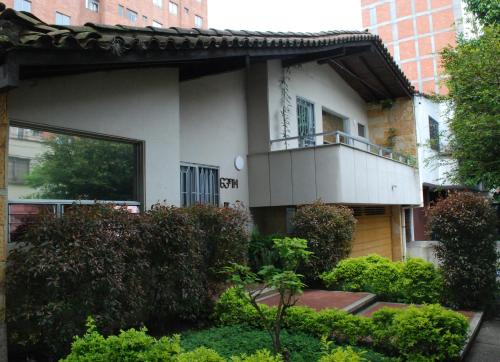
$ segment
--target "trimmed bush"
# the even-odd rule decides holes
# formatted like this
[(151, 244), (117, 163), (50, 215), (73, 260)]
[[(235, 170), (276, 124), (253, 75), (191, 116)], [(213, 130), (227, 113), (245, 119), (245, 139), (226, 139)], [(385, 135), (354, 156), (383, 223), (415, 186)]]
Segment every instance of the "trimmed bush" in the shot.
[(249, 233), (249, 224), (250, 218), (248, 212), (241, 208), (220, 208), (210, 205), (203, 205), (199, 204), (186, 209), (189, 214), (193, 216), (203, 234), (205, 259), (208, 270), (208, 277), (211, 285), (224, 283), (226, 276), (221, 272), (223, 268), (232, 263), (244, 264), (248, 261)]
[(440, 302), (443, 285), (442, 275), (434, 265), (421, 259), (410, 259), (405, 262), (391, 262), (390, 260), (377, 255), (370, 255), (365, 257), (351, 258), (343, 260), (332, 271), (322, 274), (321, 278), (328, 288), (349, 291), (363, 291), (377, 294), (382, 300), (410, 303), (435, 303)]
[(470, 308), (480, 308), (490, 305), (494, 300), (496, 266), (497, 258), (495, 240), (497, 236), (495, 214), (493, 209), (486, 199), (478, 195), (470, 193), (453, 193), (428, 210), (428, 231), (431, 238), (440, 242), (436, 248), (436, 253), (443, 272), (448, 302), (455, 307)]
[(468, 330), (468, 321), (464, 316), (458, 313), (444, 308), (439, 305), (427, 305), (419, 307), (411, 306), (403, 310), (384, 308), (373, 314), (373, 323), (374, 327), (372, 335), (375, 345), (394, 351), (409, 361), (445, 361), (458, 358), (461, 350), (465, 344)]
[(9, 341), (11, 352), (21, 349), (27, 353), (36, 351), (49, 356), (59, 356), (67, 351), (73, 336), (83, 333), (87, 315), (94, 315), (96, 323), (104, 333), (113, 333), (122, 328), (138, 325), (145, 317), (143, 307), (148, 301), (143, 279), (148, 265), (143, 262), (145, 255), (142, 245), (136, 243), (136, 235), (139, 227), (137, 218), (125, 211), (114, 209), (110, 206), (97, 205), (92, 207), (73, 207), (67, 210), (62, 218), (57, 218), (51, 214), (41, 214), (36, 223), (25, 229), (20, 236), (27, 246), (15, 248), (9, 256), (7, 270), (7, 317)]
[(200, 316), (209, 312), (210, 301), (208, 289), (208, 277), (205, 262), (205, 251), (203, 243), (203, 230), (199, 228), (197, 221), (186, 211), (178, 208), (159, 205), (155, 205), (152, 209), (145, 214), (140, 216), (142, 221), (140, 233), (137, 237), (147, 253), (147, 257), (145, 261), (149, 266), (147, 273), (143, 275), (146, 289), (148, 293), (148, 303), (144, 306), (147, 310), (149, 317), (145, 320), (152, 329), (162, 331), (168, 321), (189, 320), (195, 320)]
[(132, 214), (109, 205), (88, 206), (76, 205), (67, 209), (62, 217), (46, 214), (39, 215), (35, 223), (23, 228), (17, 235), (21, 242), (8, 259), (7, 311), (10, 351), (22, 358), (32, 354), (41, 359), (48, 356), (56, 358), (67, 352), (72, 336), (82, 334), (87, 315), (93, 315), (97, 326), (106, 335), (116, 333), (120, 330), (145, 324), (156, 334), (163, 333), (168, 326), (182, 321), (201, 323), (211, 313), (212, 297), (220, 279), (216, 272), (225, 259), (245, 262), (248, 237), (246, 230), (247, 219), (243, 211), (199, 206), (187, 209), (157, 205), (144, 214)]
[(352, 210), (344, 206), (329, 205), (318, 201), (314, 204), (301, 206), (297, 211), (293, 219), (294, 229), (294, 235), (300, 238), (308, 240), (308, 249), (313, 253), (313, 257), (310, 259), (309, 266), (305, 273), (307, 278), (311, 280), (316, 280), (320, 274), (333, 268), (342, 259), (348, 256), (351, 250), (351, 246), (356, 222)]
[[(92, 320), (87, 323), (87, 332), (81, 337), (76, 337), (71, 347), (71, 353), (60, 362), (128, 362), (229, 362), (214, 350), (202, 346), (186, 353), (181, 346), (180, 336), (164, 337), (157, 339), (148, 335), (146, 329), (121, 331), (118, 335), (112, 335), (106, 338), (98, 332)], [(231, 358), (230, 362), (282, 362), (281, 357), (271, 355), (267, 350), (260, 350), (254, 354)]]
[[(406, 309), (391, 309), (385, 308), (375, 313), (372, 318), (351, 315), (344, 311), (332, 309), (326, 309), (318, 312), (306, 307), (292, 307), (288, 309), (283, 321), (285, 329), (309, 334), (317, 337), (328, 336), (340, 342), (346, 342), (350, 344), (367, 343), (371, 339), (380, 350), (398, 355), (409, 361), (422, 360), (434, 360), (438, 361), (457, 358), (465, 343), (468, 329), (468, 323), (466, 318), (460, 314), (437, 305), (427, 305), (419, 307), (412, 306)], [(217, 304), (215, 318), (216, 322), (222, 325), (242, 324), (254, 327), (261, 328), (252, 308), (248, 306), (245, 300), (236, 301), (234, 293), (230, 288), (222, 297)], [(263, 305), (261, 310), (272, 315), (274, 309)]]

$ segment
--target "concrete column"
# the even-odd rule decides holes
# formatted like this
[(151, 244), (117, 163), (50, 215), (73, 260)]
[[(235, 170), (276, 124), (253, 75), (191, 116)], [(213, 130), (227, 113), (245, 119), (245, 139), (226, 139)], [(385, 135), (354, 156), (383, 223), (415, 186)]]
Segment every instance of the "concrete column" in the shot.
[(6, 300), (5, 296), (6, 288), (5, 284), (6, 280), (7, 243), (8, 239), (7, 234), (8, 230), (7, 211), (7, 183), (8, 145), (9, 125), (7, 111), (7, 93), (0, 93), (0, 231), (0, 318), (0, 362), (7, 361), (7, 340), (5, 319), (6, 313)]

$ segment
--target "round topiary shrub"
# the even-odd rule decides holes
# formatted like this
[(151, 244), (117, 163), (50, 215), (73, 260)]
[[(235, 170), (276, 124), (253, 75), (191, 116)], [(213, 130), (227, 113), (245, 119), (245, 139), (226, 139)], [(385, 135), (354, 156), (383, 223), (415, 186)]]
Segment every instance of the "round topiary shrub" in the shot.
[(316, 280), (321, 273), (331, 270), (340, 260), (350, 255), (353, 236), (355, 229), (356, 220), (351, 209), (345, 206), (329, 205), (318, 201), (313, 204), (301, 206), (297, 211), (293, 220), (295, 236), (308, 240), (308, 248), (313, 254), (309, 262), (309, 266), (305, 272), (308, 279)]
[(428, 233), (431, 238), (440, 242), (436, 248), (436, 254), (443, 272), (448, 304), (453, 306), (465, 308), (475, 308), (488, 306), (493, 300), (495, 288), (495, 279), (497, 256), (495, 246), (496, 231), (495, 224), (495, 213), (488, 200), (479, 195), (468, 193), (454, 193), (439, 202), (433, 207), (428, 210)]

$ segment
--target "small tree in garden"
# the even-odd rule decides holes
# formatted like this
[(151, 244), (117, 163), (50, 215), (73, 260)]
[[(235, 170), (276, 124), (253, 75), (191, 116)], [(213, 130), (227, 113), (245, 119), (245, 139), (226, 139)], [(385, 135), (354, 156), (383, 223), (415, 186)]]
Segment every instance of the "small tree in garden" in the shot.
[(495, 239), (496, 233), (494, 212), (488, 201), (483, 197), (470, 193), (455, 193), (437, 203), (428, 213), (430, 217), (428, 225), (428, 231), (431, 238), (440, 242), (436, 249), (437, 256), (441, 264), (450, 305), (458, 307), (470, 308), (483, 307), (491, 303), (495, 289), (495, 277), (497, 256), (495, 248)]
[(355, 229), (356, 219), (354, 218), (352, 210), (345, 206), (329, 205), (318, 201), (314, 204), (301, 206), (297, 211), (293, 221), (295, 236), (308, 240), (308, 244), (309, 250), (314, 254), (309, 261), (306, 271), (306, 276), (310, 279), (316, 280), (321, 273), (331, 270), (342, 259), (348, 256), (351, 250), (353, 236)]
[[(248, 266), (233, 263), (233, 264), (225, 269), (230, 276), (229, 281), (234, 284), (241, 297), (247, 298), (257, 313), (272, 339), (274, 351), (277, 353), (283, 353), (286, 360), (287, 357), (282, 348), (280, 336), (283, 317), (287, 309), (293, 306), (297, 302), (296, 295), (301, 293), (305, 285), (302, 281), (302, 275), (298, 274), (297, 270), (301, 263), (307, 261), (312, 253), (307, 250), (307, 241), (302, 239), (292, 238), (285, 237), (284, 239), (274, 239), (274, 247), (280, 258), (282, 269), (275, 266), (265, 266), (257, 273), (252, 272)], [(279, 301), (274, 315), (267, 315), (259, 305), (257, 301), (264, 291), (270, 288), (276, 290), (279, 294)], [(256, 291), (249, 292), (248, 288), (256, 285), (261, 285)]]

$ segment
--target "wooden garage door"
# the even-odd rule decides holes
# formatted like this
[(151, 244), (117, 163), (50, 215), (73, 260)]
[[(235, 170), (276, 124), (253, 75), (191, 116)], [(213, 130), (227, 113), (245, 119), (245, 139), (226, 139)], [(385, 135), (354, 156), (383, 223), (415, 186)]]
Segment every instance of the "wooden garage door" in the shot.
[(364, 256), (373, 253), (392, 259), (391, 218), (391, 212), (389, 207), (355, 207), (354, 210), (356, 218), (358, 221), (356, 228), (351, 255), (353, 257)]

